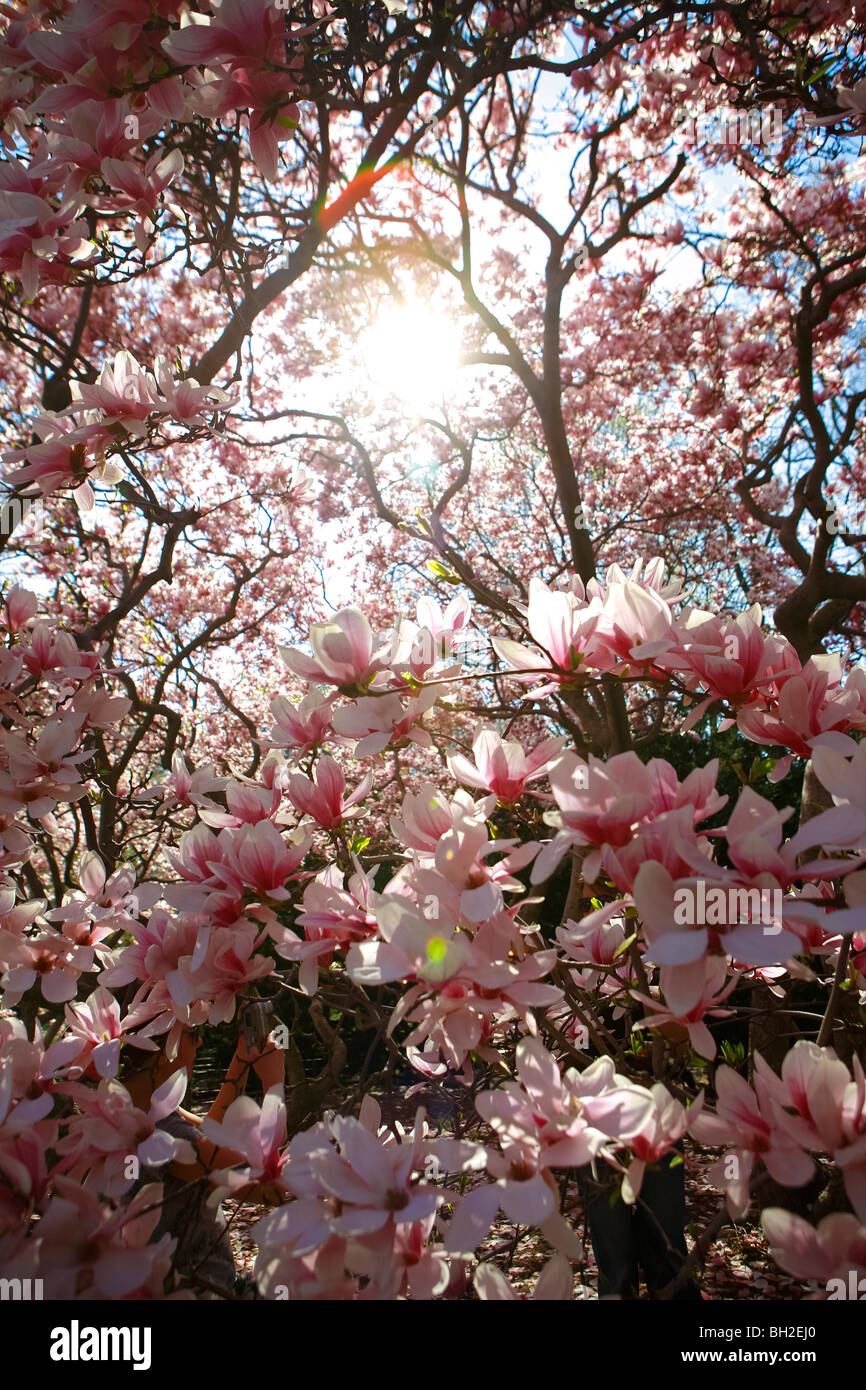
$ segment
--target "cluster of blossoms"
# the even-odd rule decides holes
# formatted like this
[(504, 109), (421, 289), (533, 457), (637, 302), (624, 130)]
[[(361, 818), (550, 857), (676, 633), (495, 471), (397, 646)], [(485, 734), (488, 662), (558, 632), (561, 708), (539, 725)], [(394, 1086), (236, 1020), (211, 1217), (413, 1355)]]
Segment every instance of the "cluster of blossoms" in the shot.
[(119, 351), (112, 366), (105, 364), (95, 384), (72, 382), (73, 402), (61, 412), (43, 412), (32, 425), (40, 442), (4, 453), (3, 462), (24, 464), (6, 475), (7, 482), (23, 489), (37, 488), (45, 497), (63, 487), (71, 486), (80, 509), (90, 510), (96, 502), (90, 478), (105, 484), (116, 483), (123, 476), (121, 467), (109, 456), (129, 440), (144, 438), (161, 423), (172, 423), (190, 429), (207, 426), (207, 418), (230, 400), (226, 393), (215, 387), (202, 387), (192, 378), (174, 379), (167, 358), (157, 356), (153, 373), (145, 371), (127, 350)]
[[(784, 840), (785, 814), (746, 786), (729, 812), (712, 762), (681, 779), (666, 761), (627, 754), (583, 760), (555, 736), (528, 748), (486, 725), (443, 760), (453, 785), (421, 779), (391, 818), (391, 868), (364, 862), (363, 843), (349, 832), (375, 799), (373, 772), (384, 751), (431, 742), (430, 713), (446, 711), (455, 678), (483, 680), (468, 600), (420, 604), (416, 619), (378, 638), (361, 612), (347, 608), (310, 630), (310, 651), (284, 649), (285, 665), (310, 688), (299, 704), (275, 695), (269, 752), (255, 779), (219, 775), (176, 754), (170, 775), (137, 796), (142, 807), (193, 818), (170, 850), (164, 876), (140, 882), (127, 864), (112, 873), (92, 848), (78, 856), (78, 888), (53, 906), (28, 896), (19, 869), (34, 852), (34, 825), (63, 839), (57, 806), (86, 797), (87, 734), (123, 717), (126, 701), (107, 693), (98, 657), (39, 619), (36, 598), (14, 589), (4, 603), (2, 820), (0, 1146), (0, 1250), (5, 1261), (44, 1278), (51, 1297), (161, 1296), (171, 1264), (172, 1239), (152, 1240), (160, 1184), (128, 1201), (130, 1156), (151, 1168), (190, 1161), (188, 1146), (159, 1127), (184, 1098), (182, 1072), (158, 1088), (145, 1111), (116, 1077), (125, 1048), (176, 1052), (183, 1030), (232, 1019), (239, 997), (275, 976), (311, 997), (339, 986), (371, 1009), (370, 989), (389, 1000), (379, 1030), (416, 1070), (421, 1090), (447, 1081), (467, 1087), (496, 1144), (434, 1138), (420, 1113), (411, 1134), (385, 1129), (369, 1095), (357, 1117), (334, 1114), (290, 1136), (280, 1091), (237, 1100), (204, 1136), (242, 1156), (241, 1165), (211, 1175), (221, 1192), (266, 1183), (279, 1204), (257, 1227), (259, 1289), (265, 1296), (301, 1298), (451, 1298), (467, 1287), (470, 1262), (500, 1210), (518, 1225), (538, 1227), (558, 1253), (539, 1285), (571, 1297), (565, 1266), (582, 1258), (581, 1244), (561, 1211), (556, 1171), (592, 1164), (615, 1176), (625, 1201), (639, 1202), (645, 1171), (673, 1153), (684, 1136), (726, 1150), (712, 1172), (735, 1217), (747, 1213), (759, 1164), (788, 1187), (809, 1182), (817, 1154), (838, 1167), (854, 1216), (804, 1238), (783, 1214), (768, 1217), (768, 1234), (782, 1264), (815, 1278), (861, 1247), (866, 1208), (866, 1091), (862, 1068), (805, 1039), (790, 1050), (779, 1076), (758, 1056), (753, 1088), (729, 1067), (717, 1070), (715, 1113), (702, 1096), (688, 1110), (659, 1079), (647, 1087), (632, 1074), (610, 1028), (626, 1013), (638, 1028), (678, 1027), (703, 1057), (717, 1054), (711, 1022), (741, 980), (771, 984), (844, 969), (853, 992), (866, 993), (862, 880), (866, 824), (859, 732), (866, 718), (864, 672), (821, 659), (801, 664), (784, 642), (761, 633), (756, 612), (727, 621), (673, 608), (658, 562), (586, 587), (531, 584), (524, 645), (494, 636), (493, 647), (520, 683), (542, 678), (544, 691), (611, 674), (675, 680), (702, 700), (722, 700), (743, 733), (778, 738), (792, 757), (808, 755), (834, 803)], [(566, 854), (579, 856), (585, 881), (608, 899), (546, 939), (520, 901), (550, 878)], [(482, 1263), (475, 1272), (478, 1297), (513, 1296), (497, 1273)], [(26, 1000), (52, 1024), (27, 1032), (8, 1010)], [(527, 832), (498, 834), (498, 815)], [(347, 774), (346, 755), (373, 765)], [(497, 1083), (511, 1054), (515, 1077)]]
[(68, 284), (79, 267), (97, 267), (103, 257), (90, 222), (98, 217), (116, 236), (132, 224), (135, 248), (144, 255), (153, 243), (165, 193), (182, 175), (185, 161), (175, 141), (179, 126), (244, 116), (251, 156), (266, 179), (276, 178), (279, 145), (296, 125), (299, 112), (293, 99), (299, 64), (299, 41), (320, 26), (287, 28), (285, 10), (267, 0), (218, 0), (194, 10), (178, 0), (125, 4), (122, 13), (105, 0), (76, 0), (61, 8), (40, 2), (12, 13), (0, 47), (2, 141), (10, 155), (0, 171), (3, 217), (0, 235), (0, 271), (19, 282), (25, 298), (32, 299), (41, 283)]

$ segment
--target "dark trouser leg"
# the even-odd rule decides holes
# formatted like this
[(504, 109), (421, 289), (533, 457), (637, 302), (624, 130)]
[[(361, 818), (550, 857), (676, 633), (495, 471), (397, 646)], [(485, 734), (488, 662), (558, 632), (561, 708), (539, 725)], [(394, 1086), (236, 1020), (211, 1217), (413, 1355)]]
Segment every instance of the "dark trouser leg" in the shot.
[[(688, 1254), (684, 1233), (686, 1217), (685, 1192), (685, 1172), (679, 1151), (680, 1162), (671, 1168), (671, 1162), (675, 1155), (667, 1155), (645, 1173), (634, 1219), (635, 1237), (639, 1261), (650, 1296), (658, 1292), (674, 1279)], [(695, 1279), (690, 1279), (674, 1296), (677, 1300), (701, 1298), (700, 1291)]]
[(612, 1185), (595, 1182), (592, 1177), (591, 1168), (588, 1166), (577, 1171), (586, 1212), (591, 1239), (599, 1274), (599, 1297), (617, 1296), (628, 1299), (637, 1298), (639, 1277), (638, 1266), (638, 1250), (632, 1212), (618, 1196), (611, 1203)]

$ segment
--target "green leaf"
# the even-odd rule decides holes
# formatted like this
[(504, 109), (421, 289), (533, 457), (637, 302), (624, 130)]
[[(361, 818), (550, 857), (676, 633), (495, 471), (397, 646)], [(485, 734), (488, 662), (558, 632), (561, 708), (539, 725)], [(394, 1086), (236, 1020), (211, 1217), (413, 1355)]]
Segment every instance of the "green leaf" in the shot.
[(428, 560), (426, 563), (427, 567), (435, 577), (451, 584), (459, 584), (461, 581), (458, 575), (453, 572), (442, 565), (436, 560)]
[(808, 81), (810, 85), (815, 83), (829, 71), (834, 65), (836, 59), (832, 57), (820, 66), (817, 71), (809, 77)]

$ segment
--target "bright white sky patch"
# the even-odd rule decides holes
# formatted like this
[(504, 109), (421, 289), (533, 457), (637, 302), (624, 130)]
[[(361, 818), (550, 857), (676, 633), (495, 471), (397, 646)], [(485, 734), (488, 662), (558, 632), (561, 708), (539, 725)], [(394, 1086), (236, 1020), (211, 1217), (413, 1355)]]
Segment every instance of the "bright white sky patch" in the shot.
[(359, 344), (363, 363), (370, 378), (377, 386), (401, 399), (419, 413), (427, 412), (448, 394), (454, 383), (461, 356), (460, 332), (457, 324), (419, 300), (383, 307), (374, 323), (360, 334)]

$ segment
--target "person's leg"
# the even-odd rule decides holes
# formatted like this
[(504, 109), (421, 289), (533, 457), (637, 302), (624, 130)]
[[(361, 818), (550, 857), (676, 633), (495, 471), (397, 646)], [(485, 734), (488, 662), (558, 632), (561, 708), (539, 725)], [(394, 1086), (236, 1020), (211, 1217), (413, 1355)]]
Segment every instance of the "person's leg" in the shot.
[(624, 1204), (618, 1195), (611, 1201), (615, 1189), (612, 1183), (601, 1184), (592, 1178), (591, 1168), (588, 1166), (577, 1171), (595, 1257), (599, 1273), (599, 1298), (616, 1296), (627, 1299), (637, 1298), (639, 1277), (638, 1266), (638, 1254), (632, 1210)]
[[(678, 1164), (671, 1166), (674, 1155), (667, 1155), (656, 1165), (646, 1170), (635, 1215), (634, 1228), (638, 1257), (649, 1295), (653, 1296), (674, 1280), (688, 1254), (684, 1233), (686, 1217), (685, 1188), (685, 1172), (680, 1151)], [(674, 1296), (677, 1300), (692, 1300), (701, 1298), (699, 1286), (692, 1277)]]

